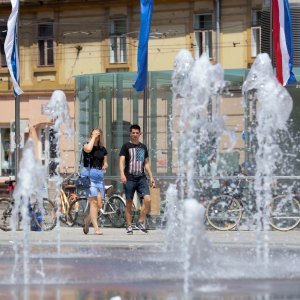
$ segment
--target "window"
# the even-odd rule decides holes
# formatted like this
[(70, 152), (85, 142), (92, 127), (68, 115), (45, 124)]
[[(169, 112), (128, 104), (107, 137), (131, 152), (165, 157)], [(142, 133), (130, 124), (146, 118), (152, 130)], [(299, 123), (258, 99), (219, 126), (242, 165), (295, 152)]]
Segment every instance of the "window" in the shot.
[(251, 55), (252, 57), (256, 57), (261, 51), (261, 28), (259, 27), (252, 27), (251, 30)]
[(251, 57), (256, 57), (260, 52), (261, 54), (261, 12), (259, 11), (254, 11), (256, 10), (252, 11), (252, 18), (251, 37)]
[(126, 63), (127, 61), (127, 55), (126, 36), (127, 28), (126, 19), (114, 19), (116, 20), (111, 20), (110, 33), (110, 63)]
[[(290, 10), (292, 22), (292, 32), (294, 48), (294, 67), (300, 67), (300, 34), (299, 36), (300, 28), (300, 7), (296, 3), (292, 4), (291, 2), (290, 6)], [(268, 53), (271, 57), (270, 44), (271, 46), (270, 39), (270, 35), (271, 31), (270, 26), (271, 21), (270, 10), (266, 10), (264, 11), (260, 11), (259, 24), (261, 28), (261, 53)], [(276, 67), (276, 60), (274, 56), (274, 61), (273, 63)]]
[(199, 15), (195, 15), (194, 22), (195, 40), (196, 44), (195, 47), (195, 51), (196, 57), (200, 57), (205, 51), (208, 54), (210, 59), (214, 58), (213, 57), (213, 52), (212, 31), (213, 28), (212, 23), (212, 15), (208, 14), (203, 14)]
[(11, 135), (10, 128), (1, 128), (0, 131), (0, 142), (1, 140), (0, 146), (1, 144), (0, 153), (1, 157), (0, 161), (1, 169), (0, 167), (1, 172), (0, 176), (7, 176), (14, 175), (14, 163), (15, 165), (13, 149), (11, 147)]
[(52, 23), (48, 23), (44, 24), (39, 24), (38, 27), (38, 45), (39, 61), (39, 65), (42, 66), (53, 66), (54, 64), (54, 54), (53, 25)]
[(39, 158), (44, 166), (46, 167), (48, 171), (47, 171), (50, 176), (58, 175), (56, 173), (56, 169), (58, 164), (56, 160), (57, 156), (56, 141), (55, 136), (56, 132), (48, 126), (47, 125), (39, 128), (38, 135), (39, 143), (38, 141), (39, 149)]
[(0, 67), (7, 67), (7, 64), (4, 49), (4, 44), (6, 36), (7, 30), (7, 26), (0, 26)]

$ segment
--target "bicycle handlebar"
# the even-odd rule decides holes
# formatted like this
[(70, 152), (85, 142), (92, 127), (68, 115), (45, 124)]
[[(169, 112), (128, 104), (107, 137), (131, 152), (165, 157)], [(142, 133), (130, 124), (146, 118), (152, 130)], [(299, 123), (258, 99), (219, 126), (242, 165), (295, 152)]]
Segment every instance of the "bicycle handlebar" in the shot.
[(17, 181), (15, 180), (13, 180), (9, 179), (11, 180), (7, 180), (3, 183), (10, 185), (11, 185)]
[(67, 181), (73, 178), (75, 179), (75, 177), (78, 177), (79, 173), (78, 172), (74, 172), (72, 173), (66, 177), (63, 178), (63, 182)]

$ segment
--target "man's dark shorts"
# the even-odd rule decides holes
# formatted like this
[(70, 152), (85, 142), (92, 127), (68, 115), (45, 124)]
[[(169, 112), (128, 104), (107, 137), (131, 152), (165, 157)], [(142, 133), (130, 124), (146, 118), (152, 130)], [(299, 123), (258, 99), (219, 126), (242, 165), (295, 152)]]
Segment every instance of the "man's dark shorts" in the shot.
[(138, 178), (136, 181), (128, 180), (125, 185), (124, 183), (124, 188), (126, 199), (131, 200), (133, 200), (134, 195), (135, 191), (138, 193), (139, 197), (143, 197), (145, 195), (150, 195), (149, 183), (148, 182), (147, 178), (143, 176), (143, 177)]

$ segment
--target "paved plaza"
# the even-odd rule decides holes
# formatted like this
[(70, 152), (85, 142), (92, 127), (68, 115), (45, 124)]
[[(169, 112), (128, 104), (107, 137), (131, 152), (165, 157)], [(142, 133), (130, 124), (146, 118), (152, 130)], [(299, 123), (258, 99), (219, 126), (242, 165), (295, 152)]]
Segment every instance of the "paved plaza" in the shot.
[[(232, 231), (228, 232), (210, 231), (204, 232), (210, 242), (211, 252), (217, 254), (215, 259), (216, 271), (212, 272), (213, 266), (209, 264), (199, 270), (199, 274), (193, 273), (191, 282), (192, 292), (187, 294), (183, 293), (184, 277), (184, 269), (177, 253), (165, 252), (164, 247), (165, 232), (159, 229), (151, 230), (147, 235), (135, 229), (133, 236), (127, 236), (124, 228), (119, 229), (104, 227), (102, 236), (94, 235), (92, 227), (89, 235), (84, 235), (81, 228), (72, 228), (62, 227), (49, 232), (30, 232), (29, 239), (30, 255), (24, 255), (27, 245), (24, 241), (24, 233), (19, 230), (14, 238), (12, 232), (0, 232), (0, 299), (81, 299), (110, 299), (114, 300), (135, 299), (269, 299), (300, 299), (300, 235), (298, 230), (287, 232), (270, 231), (268, 235), (269, 239), (270, 262), (267, 270), (256, 264), (255, 259), (257, 248), (257, 235), (255, 231)], [(24, 260), (29, 260), (29, 284), (24, 285)], [(14, 264), (16, 266), (13, 282), (12, 276)], [(18, 256), (18, 263), (15, 264), (16, 252)]]
[[(65, 227), (61, 226), (60, 229), (56, 228), (52, 231), (40, 232), (31, 231), (29, 237), (31, 244), (56, 245), (59, 237), (62, 246), (69, 245), (80, 245), (84, 246), (93, 245), (100, 247), (134, 247), (157, 247), (162, 246), (165, 238), (164, 230), (158, 229), (149, 230), (149, 234), (145, 234), (138, 230), (134, 230), (134, 234), (131, 236), (126, 235), (126, 230), (123, 228), (114, 228), (108, 227), (102, 228), (103, 236), (93, 235), (93, 230), (91, 227), (88, 235), (83, 234), (82, 228), (76, 227)], [(256, 231), (219, 231), (209, 230), (205, 232), (214, 246), (225, 246), (232, 247), (236, 246), (241, 247), (255, 246), (256, 240)], [(299, 248), (300, 252), (300, 231), (296, 230), (286, 232), (272, 231), (268, 233), (271, 247), (278, 247)], [(7, 245), (12, 242), (13, 238), (12, 232), (8, 232), (0, 231), (0, 245)], [(18, 231), (16, 236), (18, 240), (23, 241), (23, 231)]]

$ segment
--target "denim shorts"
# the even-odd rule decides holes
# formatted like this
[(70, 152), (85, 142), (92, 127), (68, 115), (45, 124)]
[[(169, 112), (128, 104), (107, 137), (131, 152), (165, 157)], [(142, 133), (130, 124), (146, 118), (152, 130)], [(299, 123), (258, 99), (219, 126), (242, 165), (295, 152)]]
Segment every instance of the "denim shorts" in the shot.
[(97, 193), (100, 192), (102, 198), (104, 198), (104, 188), (105, 190), (104, 183), (104, 175), (102, 170), (91, 168), (91, 169), (83, 167), (81, 171), (81, 176), (89, 176), (91, 181), (91, 185), (89, 189), (85, 190), (86, 197), (95, 197), (99, 194)]
[(123, 186), (124, 186), (125, 195), (127, 200), (133, 200), (134, 195), (135, 191), (138, 193), (139, 197), (143, 197), (145, 195), (150, 195), (149, 183), (146, 177), (141, 177), (136, 181), (132, 181), (128, 180)]

